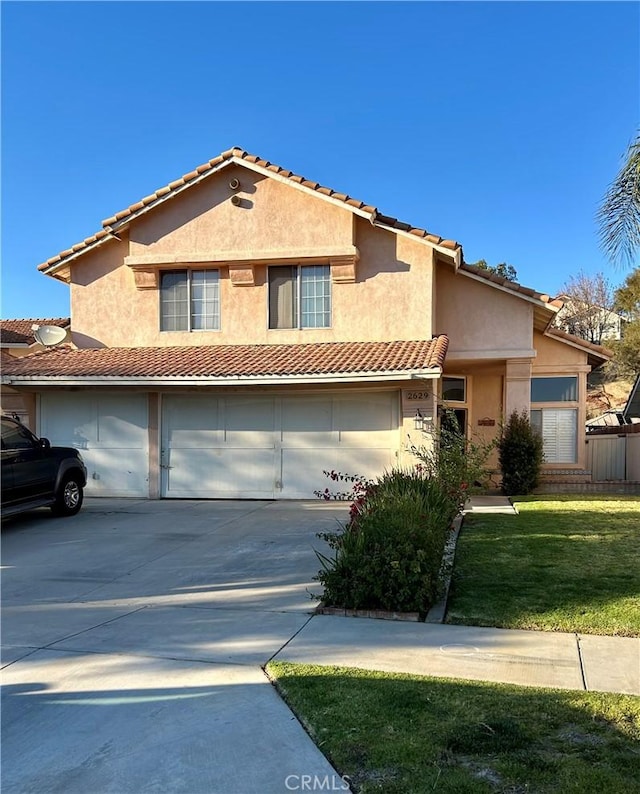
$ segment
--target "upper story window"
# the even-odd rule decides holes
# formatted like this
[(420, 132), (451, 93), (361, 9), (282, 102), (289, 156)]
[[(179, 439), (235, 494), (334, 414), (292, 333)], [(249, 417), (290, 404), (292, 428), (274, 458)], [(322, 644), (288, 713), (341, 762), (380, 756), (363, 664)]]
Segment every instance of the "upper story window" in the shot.
[(573, 402), (577, 401), (577, 377), (573, 376), (567, 377), (533, 377), (531, 380), (531, 403), (550, 402)]
[(268, 268), (269, 308), (269, 329), (314, 328), (328, 328), (331, 324), (331, 283), (330, 268), (327, 264), (319, 266), (274, 266)]
[(219, 270), (178, 270), (176, 271), (162, 271), (161, 276), (161, 316), (160, 325), (161, 331), (177, 331), (220, 330)]

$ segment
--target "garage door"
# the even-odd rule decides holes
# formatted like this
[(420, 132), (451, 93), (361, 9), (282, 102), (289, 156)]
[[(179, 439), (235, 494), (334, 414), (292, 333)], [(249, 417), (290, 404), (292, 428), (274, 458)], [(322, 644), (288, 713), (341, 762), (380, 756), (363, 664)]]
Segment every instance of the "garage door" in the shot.
[(40, 435), (47, 437), (53, 445), (72, 446), (80, 450), (88, 471), (87, 496), (148, 496), (148, 462), (147, 399), (145, 394), (131, 394), (81, 393), (66, 393), (42, 394), (40, 402)]
[(162, 425), (162, 495), (171, 498), (314, 498), (314, 490), (338, 489), (323, 476), (323, 470), (334, 470), (374, 477), (395, 463), (400, 440), (397, 391), (348, 396), (334, 395), (327, 396), (255, 397), (166, 396), (163, 400)]

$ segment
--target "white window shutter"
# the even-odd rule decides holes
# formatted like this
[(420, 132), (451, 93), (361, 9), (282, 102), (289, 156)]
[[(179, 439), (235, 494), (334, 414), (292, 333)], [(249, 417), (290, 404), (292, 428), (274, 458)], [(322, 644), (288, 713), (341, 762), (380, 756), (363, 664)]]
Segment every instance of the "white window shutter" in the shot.
[(543, 409), (543, 436), (545, 463), (575, 463), (577, 458), (577, 411), (573, 409)]

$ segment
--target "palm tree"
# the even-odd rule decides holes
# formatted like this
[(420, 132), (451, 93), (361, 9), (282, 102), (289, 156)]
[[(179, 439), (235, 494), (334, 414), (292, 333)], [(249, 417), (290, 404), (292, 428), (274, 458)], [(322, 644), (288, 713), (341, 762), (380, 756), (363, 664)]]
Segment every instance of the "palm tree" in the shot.
[(625, 161), (620, 171), (608, 189), (596, 217), (600, 226), (600, 241), (605, 253), (612, 262), (625, 262), (633, 266), (635, 254), (640, 250), (640, 134), (637, 134), (635, 139), (629, 146)]

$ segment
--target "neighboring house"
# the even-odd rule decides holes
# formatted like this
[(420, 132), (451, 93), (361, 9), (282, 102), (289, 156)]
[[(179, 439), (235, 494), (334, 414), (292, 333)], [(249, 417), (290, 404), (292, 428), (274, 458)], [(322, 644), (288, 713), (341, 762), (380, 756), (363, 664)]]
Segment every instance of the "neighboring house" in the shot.
[[(70, 318), (49, 318), (47, 319), (14, 319), (0, 320), (0, 351), (2, 358), (2, 369), (4, 369), (5, 361), (13, 357), (21, 357), (45, 349), (35, 340), (33, 326), (54, 326), (64, 329), (69, 333)], [(28, 412), (20, 393), (8, 386), (2, 385), (0, 389), (0, 412), (17, 416), (25, 423), (29, 422)]]
[(89, 470), (88, 494), (164, 497), (308, 498), (328, 485), (323, 469), (372, 476), (393, 465), (414, 465), (409, 444), (431, 444), (441, 402), (453, 407), (467, 436), (494, 438), (503, 417), (514, 410), (528, 410), (544, 436), (547, 477), (586, 481), (584, 433), (587, 372), (607, 359), (608, 351), (550, 327), (560, 304), (549, 297), (464, 263), (461, 245), (384, 215), (374, 208), (234, 147), (105, 221), (98, 233), (40, 265), (42, 273), (70, 284), (73, 344), (9, 363), (2, 380), (23, 393), (38, 432), (57, 444), (72, 444), (81, 449)]
[(624, 334), (625, 317), (608, 309), (574, 300), (568, 295), (562, 294), (556, 297), (564, 304), (556, 316), (555, 326), (569, 333), (584, 338), (593, 343), (599, 344), (605, 341), (620, 340)]

